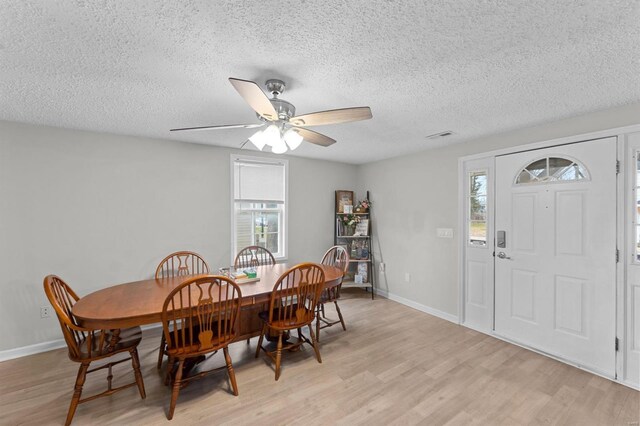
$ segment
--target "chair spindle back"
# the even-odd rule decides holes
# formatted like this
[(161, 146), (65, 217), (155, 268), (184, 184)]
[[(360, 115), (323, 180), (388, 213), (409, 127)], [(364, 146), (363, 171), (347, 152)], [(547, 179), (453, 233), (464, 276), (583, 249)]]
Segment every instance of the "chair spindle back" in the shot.
[[(349, 262), (350, 258), (346, 249), (341, 246), (333, 246), (323, 256), (321, 263), (325, 265), (335, 266), (343, 271), (343, 278), (349, 267)], [(324, 297), (327, 301), (335, 301), (340, 297), (340, 293), (342, 282), (341, 278), (340, 284), (325, 290)]]
[(324, 287), (325, 281), (324, 271), (319, 265), (312, 263), (304, 263), (295, 266), (283, 274), (276, 283), (273, 289), (270, 301), (269, 316), (270, 327), (278, 329), (277, 324), (279, 323), (289, 328), (301, 327), (311, 323), (315, 317), (315, 309)]
[(78, 361), (84, 357), (91, 356), (102, 355), (109, 352), (113, 343), (109, 339), (105, 330), (95, 330), (89, 329), (79, 326), (72, 312), (73, 305), (80, 299), (69, 285), (56, 275), (49, 275), (44, 278), (44, 288), (46, 296), (52, 305), (55, 311), (60, 324), (65, 341), (68, 347), (69, 356), (73, 361)]
[(323, 257), (321, 262), (323, 265), (327, 265), (334, 266), (341, 269), (345, 274), (348, 268), (350, 258), (348, 253), (346, 249), (341, 246), (333, 246), (325, 253)]
[(179, 354), (190, 354), (210, 351), (216, 347), (222, 347), (234, 340), (239, 330), (239, 322), (242, 293), (239, 286), (229, 279), (222, 276), (208, 275), (187, 280), (174, 289), (168, 296), (163, 306), (162, 319), (165, 337), (169, 352), (173, 351)]
[(161, 261), (156, 270), (155, 278), (175, 277), (180, 276), (204, 274), (209, 274), (209, 267), (205, 260), (197, 253), (189, 251), (180, 251), (171, 254)]
[(263, 265), (275, 265), (276, 263), (274, 256), (268, 249), (260, 246), (248, 246), (241, 250), (236, 257), (234, 263), (234, 268), (238, 269), (250, 267), (255, 267)]

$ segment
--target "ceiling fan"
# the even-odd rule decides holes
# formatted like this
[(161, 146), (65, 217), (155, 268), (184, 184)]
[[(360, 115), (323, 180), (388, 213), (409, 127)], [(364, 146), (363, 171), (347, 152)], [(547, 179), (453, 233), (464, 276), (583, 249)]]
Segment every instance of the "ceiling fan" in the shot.
[(255, 82), (241, 79), (229, 78), (230, 83), (256, 113), (262, 123), (209, 126), (170, 129), (170, 131), (189, 131), (219, 129), (246, 128), (258, 128), (267, 125), (267, 128), (252, 135), (249, 139), (260, 151), (267, 145), (271, 146), (271, 152), (280, 154), (285, 152), (289, 149), (294, 150), (301, 144), (302, 140), (321, 146), (329, 146), (336, 142), (334, 139), (304, 127), (340, 123), (371, 119), (372, 115), (370, 107), (355, 107), (323, 111), (295, 116), (295, 105), (277, 97), (285, 91), (285, 83), (277, 79), (266, 80), (265, 87), (273, 97), (269, 99)]

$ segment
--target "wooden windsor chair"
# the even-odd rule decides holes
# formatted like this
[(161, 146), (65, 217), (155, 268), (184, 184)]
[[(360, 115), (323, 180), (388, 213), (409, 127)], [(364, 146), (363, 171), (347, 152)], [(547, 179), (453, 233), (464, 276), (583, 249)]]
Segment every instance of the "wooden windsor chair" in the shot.
[[(164, 303), (162, 313), (163, 332), (167, 346), (166, 352), (169, 358), (168, 373), (169, 376), (176, 362), (178, 366), (173, 380), (171, 400), (167, 418), (171, 421), (182, 384), (186, 382), (226, 368), (234, 395), (238, 396), (238, 389), (230, 355), (228, 351), (228, 345), (233, 342), (238, 333), (242, 294), (239, 286), (228, 278), (222, 276), (209, 275), (192, 278), (182, 283), (169, 294)], [(223, 349), (226, 366), (198, 373), (187, 378), (183, 377), (185, 360), (199, 358), (208, 353), (216, 352)]]
[[(75, 292), (60, 278), (54, 275), (50, 275), (44, 278), (44, 290), (57, 315), (68, 350), (69, 357), (72, 361), (80, 363), (73, 394), (66, 420), (64, 425), (70, 425), (79, 404), (93, 400), (100, 397), (107, 396), (124, 389), (137, 385), (141, 398), (146, 396), (137, 349), (142, 337), (141, 331), (139, 327), (111, 330), (98, 330), (86, 328), (79, 325), (72, 312), (72, 307), (79, 299)], [(100, 370), (108, 368), (107, 390), (89, 397), (81, 398), (83, 387), (87, 374)], [(114, 388), (112, 384), (113, 379), (112, 366), (131, 360), (135, 378), (134, 382)], [(95, 368), (89, 369), (92, 362), (109, 358), (123, 352), (129, 352), (129, 357), (105, 364)]]
[[(275, 363), (275, 380), (279, 379), (281, 371), (281, 358), (283, 349), (292, 349), (300, 347), (303, 343), (308, 343), (313, 347), (318, 363), (322, 362), (314, 331), (311, 325), (315, 317), (315, 309), (325, 283), (324, 271), (319, 265), (312, 263), (304, 263), (295, 266), (283, 274), (275, 284), (270, 299), (269, 310), (260, 312), (259, 316), (263, 322), (263, 326), (258, 343), (256, 354), (257, 359), (262, 349)], [(275, 351), (270, 351), (263, 347), (262, 344), (265, 334), (270, 330), (278, 334), (277, 346)], [(298, 341), (285, 344), (283, 342), (283, 332), (295, 329), (298, 331)], [(308, 326), (311, 339), (303, 335), (301, 330), (303, 326)]]
[[(197, 253), (189, 251), (178, 251), (167, 256), (161, 261), (156, 270), (155, 277), (156, 279), (168, 277), (185, 276), (203, 274), (209, 274), (210, 270), (206, 261)], [(158, 370), (161, 368), (164, 354), (165, 355), (166, 350), (165, 337), (162, 333), (157, 365)]]
[(242, 249), (235, 258), (234, 264), (234, 268), (237, 269), (260, 266), (263, 265), (275, 265), (276, 263), (274, 256), (268, 249), (260, 246), (249, 246)]
[[(323, 290), (320, 296), (316, 309), (316, 328), (317, 340), (320, 341), (320, 330), (334, 325), (340, 323), (344, 331), (346, 331), (346, 326), (338, 302), (340, 295), (342, 280), (341, 278), (340, 284), (336, 286)], [(335, 266), (343, 271), (343, 276), (348, 270), (350, 258), (346, 249), (341, 246), (333, 246), (324, 254), (321, 264)], [(328, 302), (333, 302), (335, 306), (339, 319), (334, 321), (326, 318), (324, 306)]]

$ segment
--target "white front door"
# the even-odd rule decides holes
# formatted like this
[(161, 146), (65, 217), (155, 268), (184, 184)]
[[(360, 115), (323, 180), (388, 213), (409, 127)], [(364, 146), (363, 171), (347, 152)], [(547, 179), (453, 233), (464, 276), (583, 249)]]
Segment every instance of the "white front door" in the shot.
[(609, 138), (500, 156), (496, 158), (495, 281), (495, 332), (514, 341), (586, 367), (610, 377), (615, 377), (616, 227), (616, 138)]

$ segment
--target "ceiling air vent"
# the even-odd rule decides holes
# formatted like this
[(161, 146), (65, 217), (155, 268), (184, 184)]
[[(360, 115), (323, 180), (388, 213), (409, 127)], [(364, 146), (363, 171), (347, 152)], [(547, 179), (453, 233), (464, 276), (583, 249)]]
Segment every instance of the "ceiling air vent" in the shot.
[(447, 130), (449, 131), (445, 131), (429, 135), (424, 138), (428, 139), (434, 139), (446, 137), (453, 135), (454, 133), (453, 131)]

